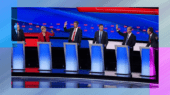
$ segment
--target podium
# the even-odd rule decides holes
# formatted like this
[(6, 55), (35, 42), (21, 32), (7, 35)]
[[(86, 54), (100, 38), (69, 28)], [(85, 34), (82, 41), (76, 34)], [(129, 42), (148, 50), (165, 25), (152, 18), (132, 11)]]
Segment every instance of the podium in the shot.
[(91, 61), (91, 72), (90, 70), (91, 75), (104, 75), (104, 55), (103, 57), (104, 49), (103, 44), (89, 44), (90, 51)]
[(47, 73), (51, 72), (52, 68), (52, 64), (51, 49), (51, 42), (37, 42), (38, 55), (39, 63), (39, 68), (40, 74), (42, 72)]
[(67, 74), (77, 74), (79, 69), (78, 58), (78, 54), (77, 43), (65, 43), (67, 42), (63, 43), (64, 45), (64, 51), (65, 57), (66, 71), (65, 69), (66, 73)]
[(13, 72), (24, 72), (25, 70), (25, 42), (23, 41), (13, 41), (12, 44), (12, 57), (11, 55), (12, 59), (12, 66)]
[(154, 62), (155, 64), (155, 57), (154, 59), (155, 51), (153, 47), (140, 47), (141, 61), (141, 77), (147, 79), (155, 79), (156, 77), (155, 66)]
[(116, 57), (117, 61), (117, 74), (116, 72), (117, 76), (122, 77), (130, 77), (131, 75), (130, 58), (129, 60), (130, 56), (130, 50), (129, 46), (125, 45), (116, 45), (115, 48)]

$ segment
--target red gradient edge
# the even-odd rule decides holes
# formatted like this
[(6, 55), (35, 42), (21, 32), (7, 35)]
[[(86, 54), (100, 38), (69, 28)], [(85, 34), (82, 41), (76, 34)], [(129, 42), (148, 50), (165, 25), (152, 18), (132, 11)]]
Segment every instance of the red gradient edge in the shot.
[(142, 8), (128, 7), (77, 7), (77, 10), (80, 12), (93, 12), (108, 13), (123, 13), (138, 14), (148, 14), (155, 15), (159, 15), (159, 9), (146, 8)]

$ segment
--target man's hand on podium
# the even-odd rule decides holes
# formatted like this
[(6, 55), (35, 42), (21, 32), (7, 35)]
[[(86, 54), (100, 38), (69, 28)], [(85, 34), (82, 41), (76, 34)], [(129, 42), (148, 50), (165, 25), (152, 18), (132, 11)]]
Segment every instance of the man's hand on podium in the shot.
[(67, 20), (64, 24), (64, 27), (68, 26), (67, 25)]

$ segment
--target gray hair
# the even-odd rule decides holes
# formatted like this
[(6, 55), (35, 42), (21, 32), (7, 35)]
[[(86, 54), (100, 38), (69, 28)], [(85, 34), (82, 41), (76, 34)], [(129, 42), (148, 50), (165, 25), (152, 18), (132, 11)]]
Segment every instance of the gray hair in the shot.
[(42, 29), (43, 28), (47, 28), (45, 26), (41, 26), (41, 31)]

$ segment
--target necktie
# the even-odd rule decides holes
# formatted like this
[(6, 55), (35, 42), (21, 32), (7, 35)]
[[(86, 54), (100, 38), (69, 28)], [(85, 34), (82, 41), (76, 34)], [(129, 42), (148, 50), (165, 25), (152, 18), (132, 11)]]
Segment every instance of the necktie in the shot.
[(75, 34), (76, 32), (76, 28), (73, 34), (72, 41), (74, 41)]
[(126, 42), (126, 46), (128, 41), (129, 35), (129, 34), (127, 34)]
[(149, 41), (151, 44), (151, 35), (149, 35)]
[(100, 31), (99, 33), (99, 43), (101, 43), (101, 39), (102, 35)]

